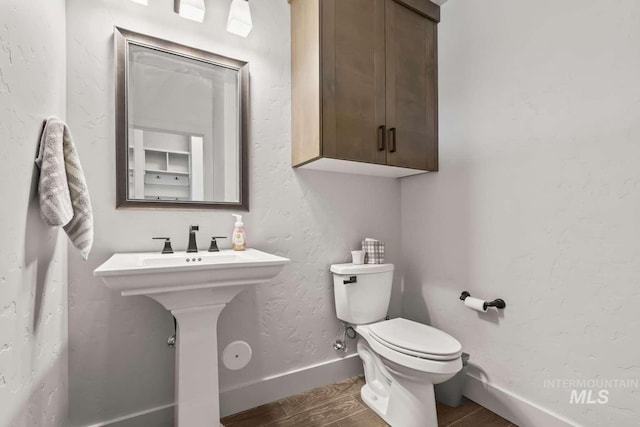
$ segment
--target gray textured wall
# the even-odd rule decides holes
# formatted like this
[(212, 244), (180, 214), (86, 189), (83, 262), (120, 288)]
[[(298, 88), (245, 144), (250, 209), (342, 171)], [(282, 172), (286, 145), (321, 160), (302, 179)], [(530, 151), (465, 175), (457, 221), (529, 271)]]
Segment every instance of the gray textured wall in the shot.
[(0, 426), (61, 426), (67, 410), (67, 238), (65, 234), (44, 225), (40, 218), (36, 190), (35, 158), (43, 121), (50, 115), (65, 117), (65, 0), (3, 0), (0, 4), (0, 297)]
[[(640, 394), (637, 388), (610, 388), (609, 404), (569, 404), (571, 388), (544, 388), (545, 379), (640, 379), (640, 347), (638, 343), (640, 289), (640, 125), (639, 115), (640, 97), (640, 4), (636, 1), (573, 0), (516, 2), (507, 0), (456, 0), (445, 3), (439, 37), (441, 172), (403, 180), (402, 191), (405, 316), (429, 322), (458, 338), (471, 356), (472, 374), (516, 397), (572, 420), (575, 426), (633, 426), (640, 420)], [(482, 315), (464, 308), (458, 298), (463, 289), (480, 298), (504, 298), (508, 305), (502, 316)]]

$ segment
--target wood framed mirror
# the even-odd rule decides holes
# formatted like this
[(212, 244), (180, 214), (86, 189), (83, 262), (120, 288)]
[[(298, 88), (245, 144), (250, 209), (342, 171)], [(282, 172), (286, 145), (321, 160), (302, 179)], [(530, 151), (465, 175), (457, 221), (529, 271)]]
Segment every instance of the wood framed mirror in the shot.
[(245, 62), (116, 27), (114, 31), (116, 74), (116, 148), (117, 208), (160, 208), (249, 210), (247, 135), (249, 68)]

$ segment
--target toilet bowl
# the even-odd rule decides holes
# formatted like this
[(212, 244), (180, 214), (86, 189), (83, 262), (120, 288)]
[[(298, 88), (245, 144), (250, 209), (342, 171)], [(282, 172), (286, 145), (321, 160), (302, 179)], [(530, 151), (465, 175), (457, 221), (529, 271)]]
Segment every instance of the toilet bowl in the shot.
[[(366, 383), (361, 392), (363, 401), (391, 426), (406, 427), (437, 427), (437, 419), (433, 386), (452, 378), (462, 367), (461, 346), (455, 339), (434, 328), (404, 319), (398, 318), (368, 325), (359, 325), (354, 328), (359, 336), (357, 348), (364, 365)], [(395, 339), (398, 335), (385, 335), (384, 339), (374, 332), (382, 326), (387, 327), (387, 333), (400, 335), (408, 330), (424, 333), (419, 345), (415, 345), (404, 348), (399, 345), (404, 343)], [(438, 347), (439, 342), (434, 343), (430, 353), (423, 352), (433, 335), (446, 343), (444, 347)], [(444, 340), (445, 336), (452, 341)]]
[(353, 325), (358, 335), (357, 350), (363, 362), (366, 383), (361, 390), (362, 400), (392, 427), (437, 427), (437, 418), (433, 385), (449, 379), (462, 369), (462, 348), (459, 342), (444, 332), (429, 326), (401, 318), (384, 320), (390, 299), (394, 268), (392, 264), (367, 265), (338, 264), (330, 266), (333, 274), (337, 316), (342, 320)]

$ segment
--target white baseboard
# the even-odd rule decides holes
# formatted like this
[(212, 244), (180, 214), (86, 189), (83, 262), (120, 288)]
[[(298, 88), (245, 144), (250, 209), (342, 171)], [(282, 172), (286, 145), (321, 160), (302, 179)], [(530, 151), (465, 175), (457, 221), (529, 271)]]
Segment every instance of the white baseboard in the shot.
[(471, 374), (467, 374), (467, 378), (464, 391), (464, 396), (517, 425), (521, 427), (567, 427), (578, 426), (578, 424), (543, 408), (530, 401), (499, 387), (491, 385), (483, 381), (479, 378)]
[(143, 426), (166, 427), (173, 426), (173, 411), (175, 404), (171, 403), (155, 407), (109, 420), (87, 426), (88, 427), (139, 427)]
[[(362, 374), (362, 362), (356, 353), (342, 358), (338, 358), (296, 370), (286, 372), (221, 390), (220, 394), (221, 412), (222, 417), (245, 410), (353, 376)], [(463, 395), (521, 427), (570, 427), (580, 425), (500, 387), (494, 386), (471, 374), (468, 374)], [(167, 404), (89, 426), (90, 427), (114, 427), (171, 426), (173, 422), (173, 404)]]
[(331, 360), (300, 369), (279, 374), (229, 388), (220, 391), (221, 416), (226, 416), (318, 387), (336, 382), (349, 377), (362, 374), (363, 368), (361, 360), (356, 353)]
[[(221, 417), (232, 414), (309, 390), (318, 387), (336, 382), (353, 376), (362, 374), (363, 370), (362, 362), (356, 353), (331, 360), (299, 369), (282, 373), (221, 390), (220, 395)], [(167, 404), (95, 424), (87, 427), (133, 427), (152, 426), (156, 427), (173, 425), (173, 410), (174, 404)]]

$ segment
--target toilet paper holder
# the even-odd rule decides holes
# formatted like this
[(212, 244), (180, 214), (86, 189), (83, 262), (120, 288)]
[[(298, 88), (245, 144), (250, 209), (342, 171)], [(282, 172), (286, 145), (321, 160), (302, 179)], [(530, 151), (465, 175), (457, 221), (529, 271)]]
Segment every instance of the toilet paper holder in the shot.
[[(495, 307), (498, 309), (503, 309), (507, 306), (506, 305), (505, 301), (502, 299), (496, 299), (492, 301), (485, 301), (484, 303), (484, 307), (485, 311), (488, 307)], [(464, 301), (466, 298), (471, 296), (470, 292), (464, 291), (463, 291), (460, 297), (460, 300)]]

